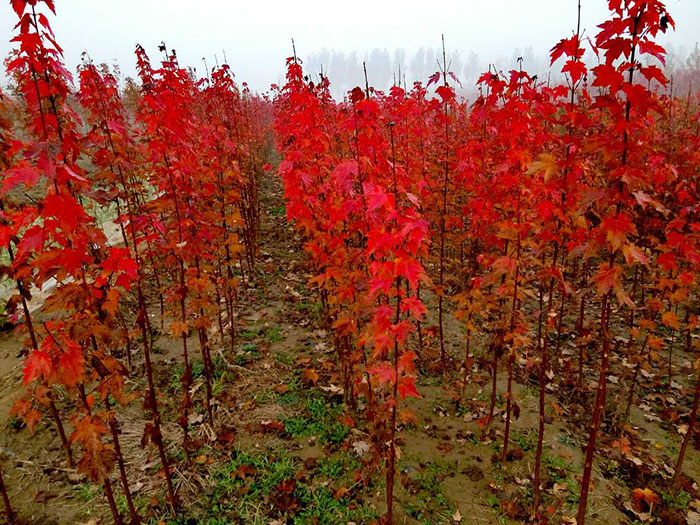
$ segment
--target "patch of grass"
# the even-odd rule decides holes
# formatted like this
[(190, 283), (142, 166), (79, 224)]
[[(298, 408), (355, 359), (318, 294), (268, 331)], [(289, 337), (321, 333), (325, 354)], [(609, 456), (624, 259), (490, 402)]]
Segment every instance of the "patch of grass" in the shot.
[[(213, 370), (212, 387), (215, 395), (222, 392), (226, 381), (226, 374), (225, 367), (221, 358), (217, 356), (212, 359)], [(176, 392), (182, 388), (182, 379), (185, 370), (183, 363), (174, 369), (168, 383), (168, 389), (172, 392)], [(192, 373), (192, 381), (196, 380), (204, 375), (204, 363), (200, 360), (193, 360), (190, 365)]]
[[(319, 485), (298, 474), (304, 470), (301, 460), (283, 451), (257, 454), (235, 451), (231, 460), (213, 472), (210, 478), (214, 486), (203, 503), (203, 516), (183, 521), (167, 522), (172, 524), (189, 523), (216, 525), (227, 523), (240, 523), (265, 525), (275, 520), (281, 520), (285, 523), (298, 525), (317, 524), (328, 525), (347, 522), (368, 523), (377, 517), (377, 512), (360, 502), (354, 502), (350, 493), (337, 498), (336, 488), (326, 483)], [(280, 485), (294, 479), (293, 490), (287, 497), (296, 503), (287, 510), (275, 506), (275, 500), (279, 495)], [(337, 459), (335, 464), (342, 464), (340, 471), (333, 467), (330, 472), (341, 472), (350, 464), (344, 459)], [(331, 468), (326, 464), (325, 469)]]
[(568, 492), (566, 502), (573, 507), (578, 506), (580, 494), (580, 486), (578, 482), (571, 476), (567, 478), (566, 484)]
[(286, 213), (286, 209), (285, 205), (282, 205), (277, 207), (269, 209), (270, 216), (271, 215), (276, 216), (284, 216)]
[(257, 343), (249, 343), (242, 345), (240, 353), (235, 355), (233, 360), (235, 364), (239, 366), (243, 366), (248, 363), (259, 359), (261, 355), (258, 350), (258, 346)]
[(323, 309), (322, 302), (302, 302), (295, 305), (296, 310), (310, 315), (315, 318), (319, 317)]
[(558, 483), (565, 483), (569, 476), (574, 470), (570, 461), (560, 456), (545, 454), (543, 458), (543, 463), (551, 479)]
[[(265, 510), (261, 504), (276, 488), (281, 483), (292, 478), (299, 467), (300, 461), (283, 452), (278, 455), (253, 455), (243, 452), (236, 452), (231, 460), (213, 473), (211, 477), (215, 485), (213, 491), (208, 495), (207, 518), (215, 519), (230, 518), (230, 522), (253, 523), (263, 523), (266, 516)], [(224, 523), (227, 521), (214, 521), (214, 523)], [(212, 523), (210, 519), (203, 523)]]
[(15, 416), (17, 415), (12, 415), (9, 420), (8, 424), (9, 428), (15, 431), (18, 431), (22, 429), (25, 425), (25, 424), (22, 418)]
[(291, 406), (299, 404), (303, 398), (300, 379), (298, 375), (294, 375), (286, 384), (289, 390), (279, 395), (278, 402), (280, 405)]
[(313, 525), (317, 524), (328, 525), (351, 522), (362, 523), (374, 522), (378, 516), (376, 511), (365, 505), (359, 505), (350, 506), (350, 498), (346, 496), (336, 499), (334, 492), (327, 486), (321, 486), (315, 489), (305, 486), (297, 487), (296, 493), (303, 506), (301, 512), (294, 517), (292, 522), (296, 525)]
[(411, 496), (405, 504), (405, 509), (408, 515), (423, 524), (444, 523), (449, 523), (454, 510), (452, 503), (446, 498), (442, 491), (442, 483), (450, 471), (454, 470), (455, 464), (436, 461), (426, 464), (424, 469), (417, 473), (412, 482), (412, 489), (418, 493)]
[(258, 336), (258, 332), (254, 329), (246, 329), (242, 331), (241, 331), (239, 335), (244, 339), (247, 340), (251, 340)]
[(443, 384), (443, 380), (442, 376), (436, 376), (432, 377), (430, 376), (426, 376), (422, 378), (421, 377), (420, 384), (427, 386), (440, 386)]
[(301, 397), (297, 393), (289, 391), (279, 396), (278, 403), (284, 406), (290, 406), (297, 405), (301, 401)]
[(81, 483), (75, 487), (76, 493), (76, 497), (82, 501), (86, 502), (91, 502), (97, 496), (102, 493), (102, 486), (88, 483)]
[(303, 414), (281, 420), (285, 427), (285, 431), (295, 438), (304, 438), (314, 436), (318, 436), (323, 443), (338, 444), (345, 439), (350, 430), (337, 420), (343, 411), (342, 405), (315, 393), (314, 393), (307, 396)]
[(498, 508), (500, 505), (499, 499), (494, 495), (489, 495), (486, 499), (486, 503), (489, 507), (494, 508)]
[(538, 432), (534, 429), (530, 429), (522, 431), (514, 431), (512, 434), (512, 438), (513, 442), (525, 452), (535, 449), (537, 442)]
[(676, 493), (662, 493), (662, 500), (670, 507), (677, 510), (688, 510), (689, 505), (693, 498), (692, 495), (685, 491), (682, 490)]
[(278, 325), (273, 327), (269, 328), (265, 331), (265, 338), (267, 342), (272, 343), (282, 341), (283, 337), (281, 333), (281, 329)]
[(558, 442), (567, 446), (574, 448), (578, 446), (577, 442), (573, 436), (566, 434), (562, 433), (557, 438)]
[(523, 399), (533, 398), (537, 398), (539, 395), (539, 389), (533, 386), (529, 385), (524, 388), (524, 389), (521, 395)]
[(275, 360), (276, 360), (282, 364), (288, 366), (292, 366), (294, 363), (294, 358), (288, 354), (283, 352), (276, 352), (274, 355)]
[(317, 472), (321, 475), (332, 480), (337, 480), (350, 472), (360, 468), (361, 464), (354, 456), (347, 454), (340, 453), (331, 457), (326, 455), (319, 460), (317, 468)]

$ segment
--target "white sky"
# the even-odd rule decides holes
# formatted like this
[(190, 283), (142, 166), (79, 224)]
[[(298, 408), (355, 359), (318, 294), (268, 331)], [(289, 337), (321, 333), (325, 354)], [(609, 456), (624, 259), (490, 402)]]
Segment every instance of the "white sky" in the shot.
[[(211, 67), (216, 53), (221, 61), (223, 49), (239, 81), (247, 81), (253, 89), (263, 91), (283, 78), (285, 58), (291, 54), (291, 40), (293, 36), (299, 57), (326, 49), (363, 54), (375, 48), (386, 48), (391, 54), (395, 48), (403, 48), (409, 57), (418, 47), (439, 47), (441, 33), (445, 34), (448, 50), (457, 50), (465, 57), (473, 50), (486, 62), (501, 56), (511, 56), (515, 48), (532, 47), (535, 53), (544, 55), (560, 38), (570, 35), (576, 23), (576, 0), (434, 0), (430, 1), (398, 0), (231, 0), (56, 0), (58, 17), (50, 19), (58, 40), (65, 50), (66, 62), (72, 71), (79, 62), (81, 52), (87, 50), (96, 62), (117, 60), (125, 74), (134, 75), (134, 47), (137, 42), (145, 46), (152, 60), (160, 58), (156, 45), (163, 39), (169, 48), (175, 48), (182, 64), (196, 67), (199, 74), (203, 74), (202, 56), (206, 56)], [(691, 49), (700, 38), (700, 0), (667, 0), (667, 7), (677, 23), (677, 32), (662, 40), (679, 48)], [(606, 0), (582, 0), (582, 22), (589, 35), (595, 34), (595, 25), (606, 18)], [(0, 55), (4, 58), (10, 50), (9, 40), (16, 18), (8, 0), (0, 0)]]

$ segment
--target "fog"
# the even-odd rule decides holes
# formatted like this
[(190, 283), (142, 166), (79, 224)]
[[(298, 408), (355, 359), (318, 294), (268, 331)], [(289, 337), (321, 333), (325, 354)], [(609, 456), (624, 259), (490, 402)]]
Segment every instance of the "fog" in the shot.
[[(311, 74), (318, 74), (323, 67), (332, 82), (336, 96), (363, 81), (362, 62), (366, 60), (370, 83), (384, 90), (399, 76), (410, 85), (415, 80), (424, 81), (437, 67), (441, 33), (445, 37), (451, 68), (464, 85), (472, 85), (477, 75), (491, 64), (504, 71), (514, 67), (516, 58), (522, 55), (526, 70), (543, 75), (548, 73), (548, 51), (558, 40), (571, 34), (576, 24), (576, 0), (473, 0), (428, 2), (376, 0), (334, 1), (290, 1), (274, 0), (237, 2), (214, 0), (207, 2), (151, 0), (108, 2), (104, 0), (56, 0), (57, 16), (50, 19), (69, 68), (74, 71), (83, 51), (87, 51), (95, 62), (118, 63), (124, 75), (134, 75), (134, 47), (138, 42), (144, 46), (153, 60), (161, 58), (156, 48), (161, 41), (177, 51), (181, 64), (195, 68), (199, 76), (204, 74), (203, 56), (210, 67), (226, 58), (241, 82), (245, 80), (254, 91), (268, 91), (271, 84), (283, 82), (285, 59), (292, 54), (292, 37), (298, 54)], [(676, 31), (661, 37), (662, 44), (669, 46), (679, 61), (691, 51), (700, 37), (700, 0), (668, 0), (667, 6), (677, 25)], [(607, 17), (607, 2), (603, 0), (582, 0), (582, 25), (586, 35), (594, 36), (597, 24)], [(0, 55), (7, 56), (11, 49), (10, 38), (17, 17), (6, 0), (0, 8)]]

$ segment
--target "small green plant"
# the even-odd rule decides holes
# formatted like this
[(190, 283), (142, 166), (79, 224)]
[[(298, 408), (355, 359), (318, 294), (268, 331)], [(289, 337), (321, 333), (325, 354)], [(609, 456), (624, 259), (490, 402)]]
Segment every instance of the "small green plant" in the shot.
[(687, 510), (692, 499), (692, 495), (682, 489), (681, 491), (674, 493), (662, 493), (662, 500), (670, 507), (677, 510)]
[(278, 326), (274, 326), (274, 327), (267, 329), (265, 333), (265, 338), (267, 342), (272, 343), (282, 341), (283, 337), (281, 333), (281, 328)]
[(241, 346), (241, 351), (234, 356), (234, 363), (240, 366), (242, 366), (252, 361), (259, 359), (261, 355), (258, 350), (258, 346), (257, 343), (248, 343)]
[(294, 358), (288, 354), (283, 352), (278, 352), (274, 354), (275, 361), (276, 360), (280, 363), (287, 366), (292, 366), (294, 363)]
[(513, 442), (524, 451), (527, 452), (535, 449), (537, 442), (538, 432), (534, 429), (530, 429), (522, 431), (513, 431), (512, 436)]
[(562, 433), (557, 438), (558, 442), (565, 445), (573, 448), (577, 447), (578, 444), (574, 437), (568, 434)]
[(573, 470), (571, 463), (563, 457), (557, 455), (555, 456), (547, 454), (543, 458), (544, 465), (551, 479), (557, 483), (565, 483), (570, 474)]
[(85, 502), (91, 502), (97, 495), (101, 493), (101, 486), (86, 483), (82, 483), (76, 486), (77, 498)]
[(417, 473), (412, 483), (413, 488), (419, 492), (405, 504), (407, 514), (422, 523), (427, 524), (450, 522), (453, 511), (453, 505), (447, 499), (442, 491), (442, 482), (449, 471), (455, 468), (455, 464), (448, 464), (440, 462), (432, 462), (425, 465), (423, 469)]
[(306, 398), (304, 412), (305, 413), (281, 420), (285, 427), (285, 431), (294, 437), (299, 438), (318, 436), (323, 443), (340, 444), (347, 436), (350, 430), (338, 420), (343, 410), (341, 405), (314, 393)]
[(258, 336), (258, 332), (256, 330), (252, 329), (247, 329), (240, 332), (240, 337), (241, 337), (246, 340), (251, 340)]

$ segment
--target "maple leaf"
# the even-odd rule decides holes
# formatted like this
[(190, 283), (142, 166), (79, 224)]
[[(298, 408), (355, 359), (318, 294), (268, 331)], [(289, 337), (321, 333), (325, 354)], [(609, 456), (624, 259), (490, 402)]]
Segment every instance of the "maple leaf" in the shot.
[(172, 322), (169, 327), (170, 334), (174, 337), (181, 337), (189, 333), (189, 330), (187, 322)]
[(560, 40), (551, 50), (550, 53), (551, 60), (550, 65), (554, 64), (562, 55), (575, 59), (583, 57), (583, 51), (579, 45), (579, 41), (577, 36), (573, 36), (573, 37)]
[(562, 73), (569, 73), (572, 82), (575, 84), (585, 75), (587, 71), (587, 66), (581, 61), (572, 59), (567, 61), (562, 69)]
[(415, 373), (415, 369), (414, 360), (418, 358), (417, 354), (413, 351), (409, 351), (403, 353), (398, 359), (397, 365), (399, 372), (403, 372), (407, 374), (411, 374)]
[(98, 451), (102, 444), (102, 436), (106, 434), (108, 429), (104, 422), (101, 418), (94, 416), (85, 416), (74, 422), (74, 430), (70, 437), (71, 442), (77, 443), (87, 450), (92, 451)]
[(661, 265), (665, 270), (669, 271), (677, 269), (677, 264), (676, 255), (672, 252), (666, 252), (658, 255), (657, 259), (657, 263)]
[(532, 174), (539, 173), (544, 173), (545, 181), (549, 180), (553, 174), (555, 174), (560, 170), (556, 156), (550, 153), (543, 153), (538, 158), (538, 160), (531, 162), (527, 172)]
[(404, 424), (410, 423), (416, 425), (418, 424), (418, 419), (415, 413), (408, 409), (403, 409), (398, 412), (400, 421)]
[(405, 312), (409, 312), (415, 319), (420, 320), (428, 311), (423, 302), (415, 296), (404, 298), (401, 302), (401, 311), (405, 313)]
[(629, 216), (623, 213), (619, 213), (605, 218), (601, 223), (601, 227), (606, 233), (607, 238), (614, 252), (620, 249), (625, 242), (628, 234), (635, 233), (636, 229)]
[(113, 468), (116, 461), (116, 454), (110, 445), (104, 445), (96, 452), (90, 451), (83, 455), (78, 463), (77, 468), (95, 482), (99, 483), (108, 477)]
[(74, 387), (82, 378), (84, 370), (84, 360), (82, 350), (78, 344), (72, 341), (65, 341), (63, 347), (64, 351), (59, 354), (58, 360), (58, 364), (61, 374), (61, 382), (69, 387)]
[(662, 323), (666, 326), (676, 330), (680, 330), (680, 322), (678, 316), (672, 311), (666, 311), (662, 316)]
[(429, 77), (427, 85), (430, 86), (431, 84), (439, 82), (440, 78), (441, 78), (441, 74), (440, 72), (436, 72)]
[(15, 415), (21, 418), (26, 424), (29, 431), (33, 433), (36, 426), (41, 419), (41, 413), (33, 408), (32, 407), (32, 403), (26, 399), (20, 398), (12, 407), (10, 411), (10, 415)]
[(621, 453), (625, 456), (629, 457), (633, 455), (629, 439), (626, 437), (622, 437), (621, 439), (613, 442), (613, 447), (619, 449)]
[(260, 427), (263, 433), (276, 434), (278, 435), (283, 433), (285, 430), (285, 426), (281, 421), (277, 420), (264, 420), (260, 422)]
[(30, 409), (23, 415), (23, 419), (30, 433), (33, 433), (37, 424), (41, 421), (42, 416), (40, 412), (34, 409)]
[(601, 264), (595, 277), (599, 295), (601, 297), (607, 293), (612, 289), (617, 289), (620, 285), (619, 279), (622, 273), (622, 269), (617, 265), (611, 265), (604, 263)]
[(637, 503), (644, 502), (651, 506), (652, 505), (660, 503), (661, 499), (654, 491), (647, 487), (643, 489), (641, 488), (637, 488), (632, 491), (632, 496), (636, 504)]
[(47, 352), (40, 350), (34, 350), (27, 358), (25, 362), (23, 381), (25, 385), (32, 382), (38, 378), (46, 379), (51, 375), (52, 369), (52, 361), (50, 356)]
[(44, 244), (46, 235), (44, 230), (40, 225), (35, 225), (24, 232), (18, 246), (18, 250), (16, 256), (16, 260), (23, 261), (25, 257), (31, 253), (40, 251)]
[(665, 66), (665, 56), (666, 52), (664, 48), (658, 44), (652, 41), (647, 38), (642, 38), (638, 44), (640, 53), (645, 54), (649, 54), (653, 56), (659, 60)]
[(401, 399), (405, 399), (407, 397), (413, 397), (418, 398), (422, 397), (416, 388), (415, 377), (408, 376), (404, 376), (399, 380), (398, 387), (398, 392)]
[(302, 374), (302, 381), (308, 384), (316, 385), (319, 379), (318, 373), (312, 368), (306, 368)]
[(104, 301), (102, 305), (103, 308), (110, 316), (115, 317), (118, 311), (120, 293), (118, 289), (112, 287), (107, 293)]
[(361, 457), (362, 456), (370, 450), (370, 445), (367, 441), (361, 440), (353, 443), (353, 449), (357, 455)]
[(26, 7), (27, 1), (28, 0), (11, 0), (11, 4), (13, 9), (17, 15), (17, 16), (21, 18), (23, 14)]
[(663, 86), (667, 85), (668, 81), (662, 70), (658, 66), (652, 65), (647, 66), (641, 67), (640, 71), (645, 78), (649, 81), (656, 80)]
[(608, 87), (613, 94), (618, 91), (624, 82), (624, 77), (622, 73), (618, 71), (615, 66), (608, 64), (602, 64), (592, 69), (595, 76), (592, 85), (595, 87)]
[(393, 383), (396, 379), (396, 373), (393, 367), (390, 363), (386, 362), (382, 362), (382, 363), (368, 367), (367, 372), (373, 377), (377, 377), (380, 381), (380, 383)]
[(11, 168), (4, 172), (4, 177), (2, 180), (2, 185), (0, 188), (0, 194), (5, 194), (20, 184), (24, 184), (27, 188), (31, 188), (36, 184), (40, 177), (40, 171), (31, 166), (25, 166), (23, 167)]
[(419, 261), (411, 258), (400, 258), (395, 261), (395, 277), (403, 277), (407, 279), (412, 287), (416, 287), (423, 270), (422, 266)]
[(88, 218), (83, 208), (76, 201), (73, 197), (61, 194), (51, 194), (45, 198), (41, 214), (44, 217), (54, 217), (60, 220), (64, 229), (68, 231), (74, 231), (80, 220), (85, 220)]
[(386, 191), (382, 191), (377, 187), (365, 184), (365, 196), (367, 204), (368, 214), (386, 205), (388, 201), (388, 195)]
[(626, 262), (631, 265), (636, 262), (645, 265), (649, 265), (649, 258), (644, 254), (642, 250), (633, 244), (629, 243), (623, 246), (623, 252)]
[(349, 488), (343, 486), (339, 488), (335, 491), (333, 495), (334, 499), (339, 500), (346, 498), (350, 493), (350, 489), (347, 489)]
[(231, 476), (238, 479), (245, 480), (249, 476), (253, 476), (257, 474), (257, 470), (254, 466), (246, 464), (242, 464), (233, 474), (232, 472)]

